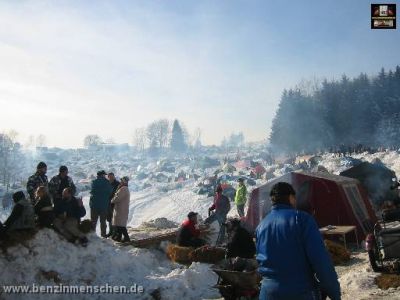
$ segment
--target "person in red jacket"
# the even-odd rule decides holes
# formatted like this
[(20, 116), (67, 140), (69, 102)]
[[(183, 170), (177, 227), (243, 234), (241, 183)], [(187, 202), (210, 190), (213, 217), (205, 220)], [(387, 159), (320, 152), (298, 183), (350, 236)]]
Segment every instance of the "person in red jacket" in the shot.
[(197, 216), (198, 214), (194, 212), (190, 212), (187, 217), (187, 218), (182, 224), (178, 232), (177, 237), (177, 243), (179, 246), (186, 247), (192, 247), (197, 248), (202, 246), (206, 244), (207, 243), (203, 240), (199, 238), (200, 234), (200, 230), (196, 228), (196, 224), (198, 223)]

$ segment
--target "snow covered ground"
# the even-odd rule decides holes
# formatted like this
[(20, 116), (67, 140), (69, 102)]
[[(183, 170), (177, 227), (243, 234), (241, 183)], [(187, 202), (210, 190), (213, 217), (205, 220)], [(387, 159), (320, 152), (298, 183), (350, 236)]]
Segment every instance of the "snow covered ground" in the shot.
[[(89, 236), (89, 244), (86, 249), (67, 243), (51, 230), (41, 230), (35, 238), (21, 245), (8, 249), (6, 254), (0, 254), (0, 274), (1, 284), (41, 284), (46, 285), (55, 284), (53, 280), (46, 279), (41, 272), (56, 271), (62, 284), (121, 285), (131, 286), (135, 283), (144, 287), (144, 293), (136, 296), (140, 298), (151, 299), (150, 293), (158, 288), (163, 299), (215, 299), (220, 297), (218, 291), (212, 287), (218, 279), (207, 264), (194, 263), (188, 268), (170, 262), (162, 251), (156, 250), (137, 249), (130, 246), (124, 247), (117, 246), (111, 241), (98, 238), (94, 234)], [(191, 179), (179, 184), (173, 183), (155, 183), (150, 187), (143, 189), (132, 189), (128, 225), (135, 228), (147, 221), (162, 217), (178, 223), (182, 222), (189, 211), (197, 211), (204, 218), (213, 199), (195, 193), (197, 182)], [(374, 278), (378, 275), (371, 271), (366, 253), (361, 251), (353, 255), (352, 261), (346, 266), (337, 267), (343, 295), (343, 299), (400, 299), (398, 290), (381, 291), (374, 283)], [(395, 151), (372, 154), (360, 154), (352, 157), (372, 162), (376, 157), (400, 175), (400, 155)], [(323, 156), (320, 164), (333, 173), (337, 174), (348, 167), (346, 159), (327, 154)], [(132, 295), (81, 295), (77, 299), (132, 299)], [(87, 191), (82, 193), (83, 199), (89, 216), (89, 198)], [(48, 299), (47, 295), (27, 295), (24, 299)], [(275, 177), (282, 174), (284, 168), (273, 165)], [(2, 293), (0, 299), (15, 299), (15, 295), (9, 295)], [(0, 220), (4, 220), (10, 211), (0, 211)], [(55, 295), (55, 299), (69, 299), (67, 295)], [(140, 185), (133, 178), (132, 186)], [(230, 214), (235, 216), (236, 210), (232, 209)]]
[[(53, 230), (43, 229), (37, 234), (35, 238), (15, 247), (8, 248), (6, 253), (0, 254), (1, 284), (11, 285), (32, 284), (50, 286), (59, 284), (75, 286), (86, 285), (99, 286), (110, 285), (131, 287), (135, 284), (144, 288), (144, 293), (131, 295), (87, 294), (82, 294), (77, 298), (82, 299), (131, 299), (135, 296), (145, 299), (153, 299), (149, 294), (155, 290), (159, 289), (163, 299), (195, 299), (220, 297), (218, 292), (210, 287), (218, 280), (216, 276), (206, 264), (193, 263), (188, 269), (167, 260), (162, 252), (155, 250), (146, 250), (130, 247), (118, 247), (108, 240), (101, 239), (93, 234), (89, 237), (89, 243), (87, 249), (72, 244), (59, 237)], [(49, 299), (49, 294), (30, 294), (17, 296), (22, 299)], [(70, 295), (57, 294), (59, 295), (51, 295), (51, 299), (70, 299)], [(0, 294), (0, 299), (16, 299), (16, 294)], [(52, 278), (47, 278), (43, 274), (52, 271), (57, 275), (56, 283)]]

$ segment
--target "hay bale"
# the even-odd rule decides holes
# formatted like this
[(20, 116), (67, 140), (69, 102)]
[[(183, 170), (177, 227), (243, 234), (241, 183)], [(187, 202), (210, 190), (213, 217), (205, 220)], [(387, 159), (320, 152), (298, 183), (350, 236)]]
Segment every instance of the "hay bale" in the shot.
[(92, 229), (92, 223), (90, 219), (86, 219), (82, 221), (79, 226), (79, 230), (83, 233), (89, 233)]
[(209, 263), (214, 264), (220, 261), (225, 258), (225, 248), (214, 247), (208, 246), (204, 246), (194, 250), (189, 254), (189, 258), (191, 261), (198, 262)]
[(400, 287), (400, 275), (392, 274), (381, 274), (375, 278), (375, 282), (381, 290), (382, 289), (387, 290), (387, 289), (392, 288), (396, 288)]
[(195, 249), (191, 247), (182, 247), (174, 244), (170, 244), (167, 248), (167, 257), (173, 261), (178, 263), (185, 264), (189, 264), (193, 261), (189, 258), (189, 254)]
[(350, 254), (346, 249), (345, 247), (339, 244), (329, 240), (324, 240), (325, 245), (327, 249), (331, 256), (334, 265), (338, 265), (343, 264), (349, 261), (350, 259)]

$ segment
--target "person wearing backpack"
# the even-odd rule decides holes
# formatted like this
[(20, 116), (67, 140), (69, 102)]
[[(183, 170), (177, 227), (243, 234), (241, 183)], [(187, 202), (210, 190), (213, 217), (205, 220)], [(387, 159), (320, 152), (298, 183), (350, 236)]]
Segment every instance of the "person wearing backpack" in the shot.
[(213, 205), (208, 209), (209, 213), (209, 217), (204, 221), (204, 224), (210, 224), (214, 222), (214, 221), (218, 221), (220, 228), (217, 241), (216, 240), (216, 245), (221, 245), (225, 237), (225, 224), (228, 212), (230, 211), (230, 203), (228, 198), (224, 195), (222, 193), (223, 190), (221, 185), (218, 185), (215, 193)]

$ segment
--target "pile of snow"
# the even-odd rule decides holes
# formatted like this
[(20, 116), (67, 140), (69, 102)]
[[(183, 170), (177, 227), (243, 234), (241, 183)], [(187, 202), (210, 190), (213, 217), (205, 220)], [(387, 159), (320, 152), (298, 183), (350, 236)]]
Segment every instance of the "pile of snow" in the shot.
[[(51, 229), (42, 229), (34, 238), (19, 245), (7, 249), (6, 253), (0, 254), (0, 268), (2, 272), (2, 285), (39, 285), (52, 286), (60, 284), (64, 285), (83, 285), (102, 286), (106, 285), (125, 286), (129, 287), (136, 284), (143, 287), (144, 293), (138, 296), (143, 299), (153, 299), (150, 295), (154, 290), (158, 289), (162, 299), (189, 299), (216, 298), (220, 297), (218, 291), (211, 288), (217, 281), (216, 275), (210, 270), (209, 265), (201, 264), (193, 264), (188, 268), (180, 267), (166, 259), (165, 254), (157, 250), (150, 250), (127, 247), (117, 247), (110, 241), (101, 239), (94, 235), (90, 235), (87, 249), (67, 242)], [(132, 299), (132, 295), (98, 294), (95, 299)], [(48, 295), (44, 294), (18, 295), (26, 299), (48, 299)], [(2, 299), (15, 299), (15, 294), (8, 294), (2, 293)], [(56, 299), (69, 299), (70, 295), (51, 295)], [(93, 295), (87, 295), (81, 294), (76, 298), (81, 299), (93, 298)], [(52, 278), (43, 275), (46, 271), (57, 275)]]
[(175, 228), (179, 226), (179, 224), (175, 222), (171, 221), (166, 218), (162, 217), (164, 218), (156, 218), (158, 219), (148, 221), (141, 224), (141, 227), (153, 228), (158, 229), (166, 229)]

